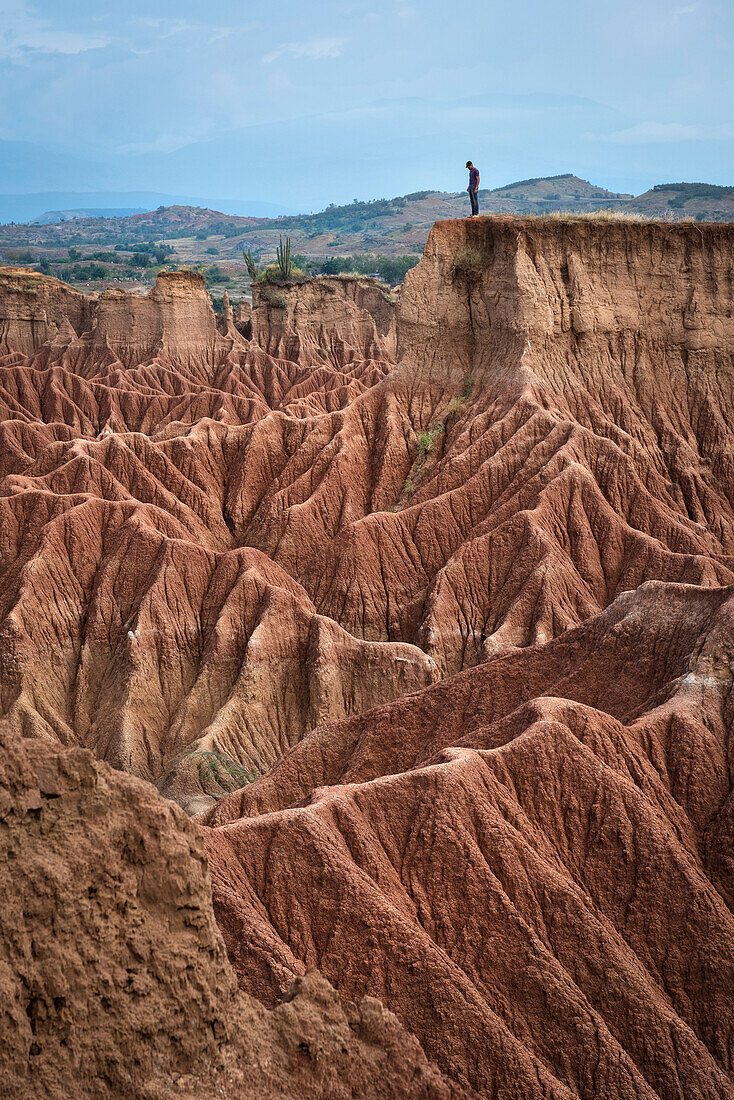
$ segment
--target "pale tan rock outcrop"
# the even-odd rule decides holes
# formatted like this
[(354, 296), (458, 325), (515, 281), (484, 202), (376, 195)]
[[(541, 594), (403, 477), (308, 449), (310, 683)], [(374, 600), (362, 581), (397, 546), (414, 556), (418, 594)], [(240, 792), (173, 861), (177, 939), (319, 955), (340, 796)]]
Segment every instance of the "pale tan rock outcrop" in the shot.
[(56, 279), (21, 268), (0, 267), (0, 355), (14, 352), (23, 355), (30, 355), (60, 333), (65, 336), (78, 336), (90, 329), (96, 306), (96, 296), (87, 296)]
[(180, 369), (204, 378), (213, 370), (217, 354), (218, 336), (214, 312), (202, 276), (187, 272), (160, 272), (152, 290), (145, 297), (121, 290), (106, 290), (100, 296), (90, 340), (90, 355), (100, 362), (107, 351), (125, 367), (133, 367), (160, 357)]
[(343, 365), (356, 359), (395, 360), (395, 304), (383, 286), (368, 279), (324, 276), (295, 283), (253, 284), (252, 339), (273, 357), (317, 365), (323, 362)]

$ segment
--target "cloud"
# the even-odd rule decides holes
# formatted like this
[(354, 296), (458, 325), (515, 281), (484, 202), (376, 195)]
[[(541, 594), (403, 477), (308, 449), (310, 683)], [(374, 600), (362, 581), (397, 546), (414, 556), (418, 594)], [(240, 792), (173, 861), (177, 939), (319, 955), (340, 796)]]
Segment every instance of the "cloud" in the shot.
[(321, 37), (299, 42), (284, 44), (267, 54), (262, 59), (263, 63), (270, 64), (285, 55), (312, 60), (321, 60), (340, 56), (347, 41), (347, 38), (329, 37)]
[(210, 43), (230, 36), (233, 32), (232, 28), (214, 24), (207, 24), (174, 18), (150, 17), (138, 17), (134, 22), (157, 33), (157, 37), (163, 39), (181, 35), (192, 35), (203, 36)]
[(76, 55), (90, 50), (102, 48), (110, 44), (111, 40), (108, 36), (98, 33), (85, 33), (59, 29), (31, 14), (25, 4), (16, 0), (8, 0), (0, 5), (0, 17), (2, 17), (2, 29), (0, 29), (0, 56), (13, 59), (21, 58), (31, 52), (49, 54)]
[(632, 145), (641, 145), (671, 143), (686, 141), (715, 140), (726, 140), (734, 136), (734, 126), (727, 124), (715, 127), (690, 125), (672, 122), (665, 123), (645, 121), (624, 129), (605, 134), (585, 134), (584, 138), (613, 144)]

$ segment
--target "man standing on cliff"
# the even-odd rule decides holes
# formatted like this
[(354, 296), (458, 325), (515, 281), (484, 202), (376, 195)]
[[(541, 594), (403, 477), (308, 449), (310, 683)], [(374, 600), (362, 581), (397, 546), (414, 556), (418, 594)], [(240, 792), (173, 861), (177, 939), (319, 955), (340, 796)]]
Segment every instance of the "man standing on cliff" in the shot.
[(471, 205), (471, 216), (477, 216), (479, 212), (478, 190), (480, 177), (478, 170), (469, 159), (466, 163), (466, 168), (469, 169), (469, 185), (467, 189), (470, 197)]

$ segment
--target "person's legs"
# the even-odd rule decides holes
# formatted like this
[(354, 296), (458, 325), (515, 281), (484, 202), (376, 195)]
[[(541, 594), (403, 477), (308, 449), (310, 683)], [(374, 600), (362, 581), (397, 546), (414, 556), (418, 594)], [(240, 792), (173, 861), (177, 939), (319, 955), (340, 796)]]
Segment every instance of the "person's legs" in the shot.
[(471, 210), (471, 216), (477, 216), (479, 211), (478, 195), (476, 190), (470, 190)]

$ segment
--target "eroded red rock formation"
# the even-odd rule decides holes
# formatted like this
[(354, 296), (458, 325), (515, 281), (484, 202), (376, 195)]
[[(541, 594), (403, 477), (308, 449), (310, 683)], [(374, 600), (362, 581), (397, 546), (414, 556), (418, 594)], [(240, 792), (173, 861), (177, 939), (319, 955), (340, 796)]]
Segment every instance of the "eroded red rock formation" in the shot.
[(200, 835), (177, 807), (160, 799), (149, 785), (99, 764), (86, 749), (65, 750), (42, 740), (21, 740), (5, 726), (0, 730), (0, 883), (2, 887), (2, 926), (0, 934), (0, 1096), (16, 1100), (136, 1097), (159, 1100), (175, 1095), (194, 1100), (220, 1095), (245, 1100), (298, 1096), (342, 1100), (355, 1095), (444, 1100), (467, 1095), (428, 1064), (418, 1042), (374, 999), (362, 998), (359, 1005), (343, 1003), (323, 977), (314, 973), (295, 983), (274, 1012), (238, 990), (214, 921)]
[(12, 731), (90, 747), (96, 755), (152, 781), (192, 811), (206, 807), (215, 910), (242, 988), (275, 1005), (294, 978), (315, 965), (349, 998), (379, 995), (455, 1086), (506, 1097), (733, 1097), (732, 1054), (731, 707), (734, 577), (734, 227), (476, 218), (438, 224), (393, 308), (380, 291), (335, 279), (270, 289), (247, 318), (226, 314), (218, 328), (199, 280), (167, 275), (148, 300), (103, 294), (80, 327), (58, 325), (43, 343), (24, 335), (0, 362), (2, 555), (0, 567), (2, 710)]
[(224, 799), (208, 818), (214, 827), (207, 841), (217, 915), (243, 987), (271, 1002), (304, 966), (320, 967), (348, 997), (365, 990), (383, 999), (446, 1072), (490, 1096), (669, 1097), (731, 1097), (734, 960), (731, 860), (730, 701), (734, 588), (706, 589), (652, 582), (619, 598), (604, 612), (552, 642), (492, 659), (421, 693), (314, 732), (255, 785)]
[[(415, 646), (358, 639), (319, 612), (295, 577), (257, 549), (258, 502), (300, 482), (297, 493), (308, 491), (327, 450), (344, 449), (344, 477), (351, 478), (354, 452), (327, 407), (341, 411), (389, 370), (387, 360), (361, 360), (348, 338), (374, 344), (374, 316), (354, 303), (345, 280), (328, 281), (329, 315), (321, 321), (322, 340), (332, 339), (331, 357), (318, 368), (274, 359), (234, 330), (221, 336), (201, 279), (187, 274), (161, 276), (148, 298), (108, 290), (95, 304), (93, 322), (83, 336), (50, 339), (32, 356), (10, 353), (0, 367), (3, 545), (0, 597), (3, 714), (21, 732), (86, 745), (115, 765), (150, 779), (192, 811), (267, 769), (290, 745), (323, 720), (353, 713), (424, 686), (439, 675), (432, 659)], [(278, 467), (303, 464), (310, 454), (313, 465), (281, 477)], [(320, 518), (328, 527), (348, 522), (349, 508), (340, 516)], [(338, 291), (350, 324), (339, 325)], [(308, 286), (295, 289), (299, 298), (312, 293)]]

